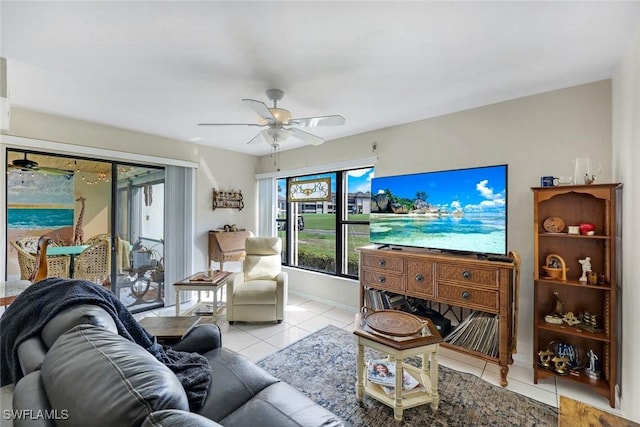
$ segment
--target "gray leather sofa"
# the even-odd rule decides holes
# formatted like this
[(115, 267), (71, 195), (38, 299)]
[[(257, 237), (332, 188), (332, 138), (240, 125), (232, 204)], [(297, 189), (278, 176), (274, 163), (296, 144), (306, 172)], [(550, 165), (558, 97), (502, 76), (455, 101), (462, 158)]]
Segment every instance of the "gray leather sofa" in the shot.
[(40, 334), (23, 342), (18, 349), (19, 361), (24, 375), (15, 386), (13, 409), (24, 415), (23, 419), (14, 419), (14, 426), (187, 426), (191, 427), (208, 426), (341, 426), (346, 425), (340, 418), (318, 405), (289, 385), (278, 380), (241, 355), (221, 346), (221, 335), (218, 326), (208, 324), (198, 325), (182, 340), (171, 345), (176, 350), (200, 353), (206, 357), (212, 369), (212, 382), (204, 404), (195, 412), (190, 412), (183, 386), (171, 371), (140, 346), (118, 335), (113, 320), (106, 311), (96, 305), (80, 304), (66, 309), (50, 320)]

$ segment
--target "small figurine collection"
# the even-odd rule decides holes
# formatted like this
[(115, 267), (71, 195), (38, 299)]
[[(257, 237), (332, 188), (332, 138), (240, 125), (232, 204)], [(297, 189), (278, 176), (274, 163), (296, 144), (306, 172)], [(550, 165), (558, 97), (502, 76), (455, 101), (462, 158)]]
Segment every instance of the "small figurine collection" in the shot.
[(538, 365), (546, 369), (553, 371), (557, 374), (562, 376), (566, 375), (581, 376), (580, 371), (584, 369), (586, 375), (593, 379), (600, 378), (601, 373), (598, 369), (598, 357), (594, 351), (590, 350), (586, 353), (580, 347), (560, 342), (551, 341), (545, 351), (540, 351), (538, 355)]
[(544, 319), (546, 323), (558, 325), (564, 324), (591, 332), (602, 332), (602, 328), (598, 323), (597, 315), (586, 311), (581, 312), (576, 316), (572, 311), (564, 312), (564, 303), (560, 300), (558, 292), (554, 292), (553, 298), (549, 312)]
[[(571, 375), (580, 376), (580, 370), (585, 369), (585, 374), (593, 379), (600, 378), (600, 372), (597, 365), (598, 358), (595, 352), (590, 349), (586, 354), (580, 347), (554, 341), (552, 341), (548, 344), (547, 349), (538, 353), (538, 365), (546, 369), (553, 371), (559, 375)], [(576, 316), (572, 311), (564, 312), (564, 303), (560, 300), (558, 292), (554, 292), (549, 313), (545, 317), (545, 322), (550, 324), (561, 325), (565, 324), (572, 327), (592, 332), (601, 332), (602, 328), (598, 325), (597, 316), (587, 311), (581, 312)], [(587, 359), (589, 359), (589, 367), (586, 369)]]

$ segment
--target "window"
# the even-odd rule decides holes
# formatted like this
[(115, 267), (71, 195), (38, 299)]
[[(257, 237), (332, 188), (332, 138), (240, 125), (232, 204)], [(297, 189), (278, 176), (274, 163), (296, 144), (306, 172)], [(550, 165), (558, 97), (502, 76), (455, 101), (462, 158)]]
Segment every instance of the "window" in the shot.
[(278, 179), (276, 183), (278, 196), (276, 218), (278, 235), (283, 241), (282, 264), (335, 275), (350, 277), (358, 277), (358, 257), (357, 248), (369, 244), (369, 224), (371, 180), (374, 171), (373, 167), (354, 169)]

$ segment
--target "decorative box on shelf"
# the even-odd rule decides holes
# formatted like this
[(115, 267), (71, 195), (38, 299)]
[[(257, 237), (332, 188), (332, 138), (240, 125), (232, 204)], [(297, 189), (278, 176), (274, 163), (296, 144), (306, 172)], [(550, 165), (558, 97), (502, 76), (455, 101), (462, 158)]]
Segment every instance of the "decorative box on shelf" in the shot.
[(241, 190), (219, 190), (213, 189), (213, 211), (217, 208), (234, 208), (240, 210), (244, 208), (243, 197)]

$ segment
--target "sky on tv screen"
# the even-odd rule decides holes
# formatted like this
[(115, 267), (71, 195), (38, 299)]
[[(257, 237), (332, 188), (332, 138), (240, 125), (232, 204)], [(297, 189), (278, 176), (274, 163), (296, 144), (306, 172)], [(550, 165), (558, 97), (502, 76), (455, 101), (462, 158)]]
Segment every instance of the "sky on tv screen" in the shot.
[(415, 198), (417, 192), (422, 191), (427, 193), (428, 197), (426, 201), (432, 205), (450, 210), (461, 209), (466, 212), (501, 211), (506, 210), (506, 165), (425, 173), (373, 178), (371, 195), (375, 195), (386, 190), (391, 190), (393, 195), (411, 199)]

